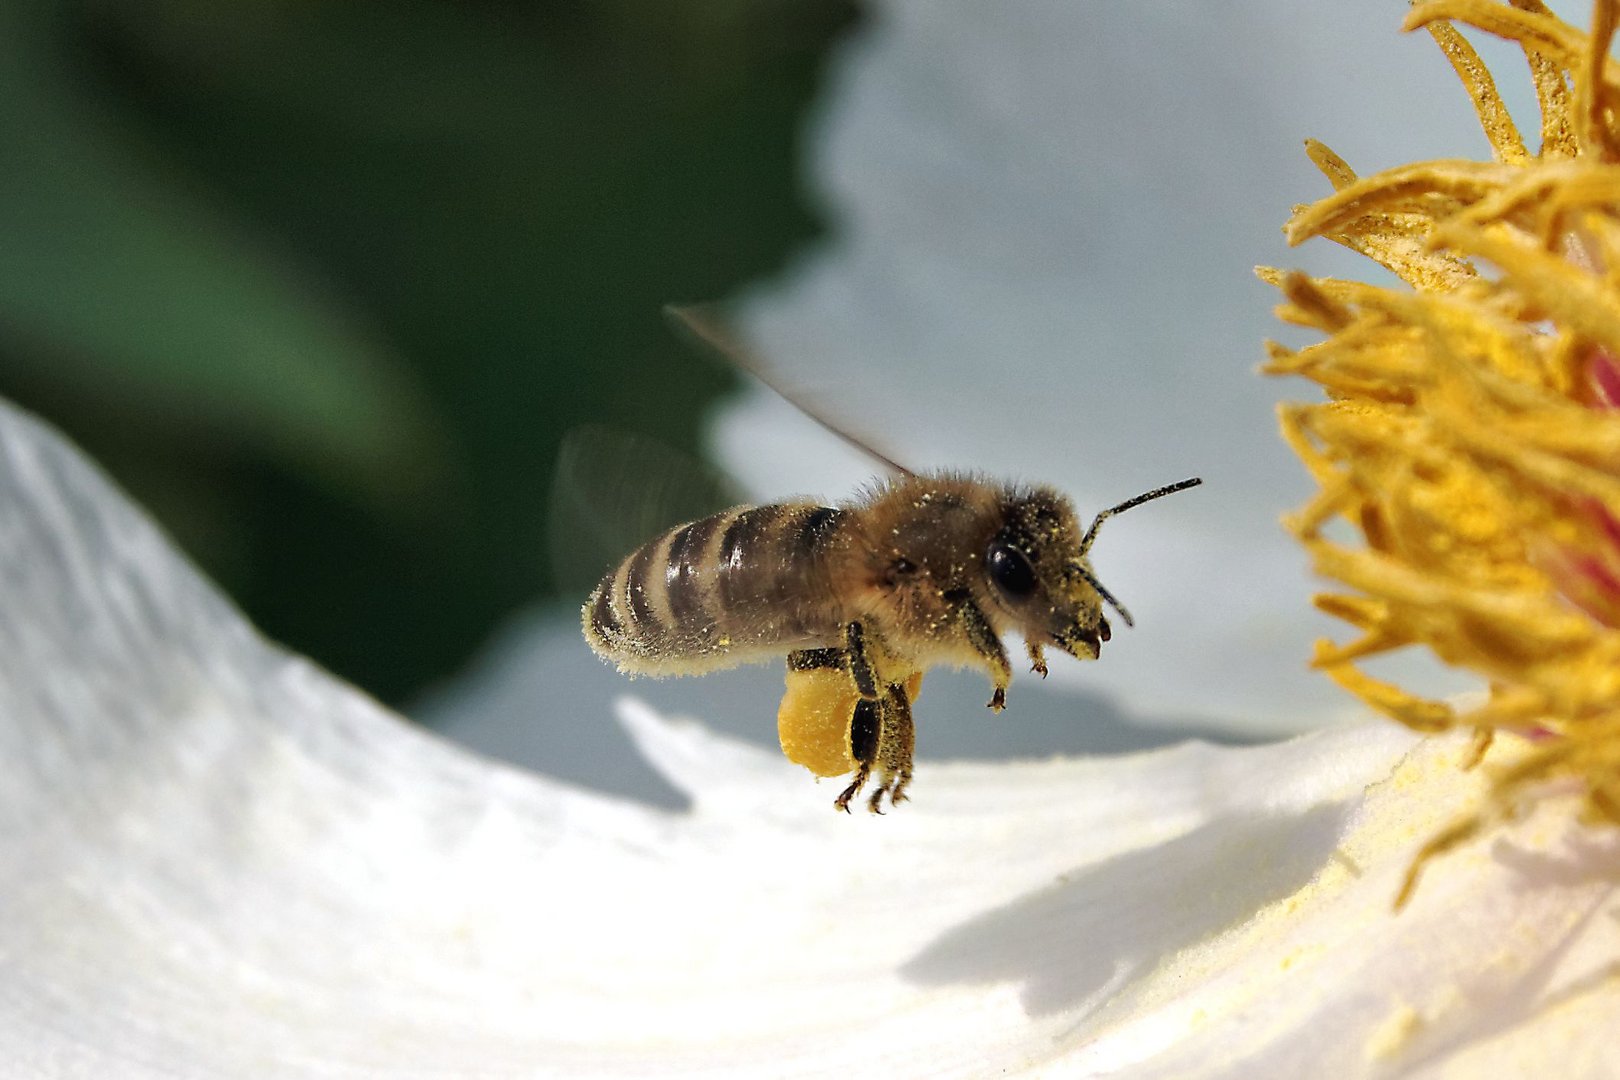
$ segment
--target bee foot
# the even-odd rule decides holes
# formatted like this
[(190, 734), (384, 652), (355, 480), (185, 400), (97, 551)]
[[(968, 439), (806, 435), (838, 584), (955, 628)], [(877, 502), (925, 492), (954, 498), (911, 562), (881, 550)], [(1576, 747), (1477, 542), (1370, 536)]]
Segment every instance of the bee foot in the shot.
[(858, 768), (852, 781), (840, 794), (834, 801), (835, 809), (849, 814), (849, 803), (858, 794), (868, 781), (871, 769), (870, 763), (863, 763)]
[[(889, 800), (889, 808), (893, 809), (897, 800), (894, 796), (894, 785), (888, 785), (872, 792), (872, 798), (867, 799), (867, 809), (884, 819), (886, 815), (883, 811), (883, 797), (888, 794)], [(902, 794), (901, 798), (905, 798)]]
[(999, 712), (1005, 708), (1005, 690), (1002, 688), (996, 688), (987, 707), (994, 711)]

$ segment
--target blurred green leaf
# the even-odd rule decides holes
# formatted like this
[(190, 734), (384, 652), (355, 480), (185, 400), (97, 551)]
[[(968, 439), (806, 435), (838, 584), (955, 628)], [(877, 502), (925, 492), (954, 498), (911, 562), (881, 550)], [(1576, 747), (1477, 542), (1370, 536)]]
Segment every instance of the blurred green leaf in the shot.
[[(730, 381), (675, 342), (658, 314), (665, 301), (722, 296), (781, 265), (816, 228), (797, 195), (799, 118), (811, 99), (825, 50), (853, 15), (843, 0), (589, 0), (570, 5), (512, 0), (237, 0), (59, 0), (28, 15), (0, 14), (0, 142), (32, 160), (0, 185), (0, 227), (31, 234), (0, 274), (34, 261), (43, 267), (0, 306), (0, 389), (62, 424), (143, 500), (267, 632), (393, 702), (452, 672), (507, 615), (558, 588), (549, 571), (547, 509), (561, 434), (585, 422), (607, 423), (695, 453), (708, 407)], [(381, 491), (403, 493), (409, 523), (379, 512)]]
[(71, 383), (84, 396), (172, 417), (182, 428), (199, 426), (249, 444), (351, 497), (394, 498), (440, 476), (443, 450), (426, 401), (366, 321), (310, 283), (308, 271), (240, 220), (232, 219), (197, 181), (157, 158), (94, 98), (59, 54), (54, 19), (36, 10), (0, 5), (0, 132), (5, 146), (0, 178), (0, 329), (10, 340), (6, 359), (32, 382)]

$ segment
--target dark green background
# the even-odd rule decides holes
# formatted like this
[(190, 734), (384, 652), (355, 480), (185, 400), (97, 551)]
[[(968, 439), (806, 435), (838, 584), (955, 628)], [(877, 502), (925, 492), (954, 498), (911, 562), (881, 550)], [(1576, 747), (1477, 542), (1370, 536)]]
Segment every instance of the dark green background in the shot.
[(816, 232), (802, 192), (802, 126), (830, 48), (852, 25), (852, 7), (822, 0), (598, 0), (561, 6), (503, 0), (363, 3), (119, 0), (32, 4), (3, 0), (0, 24), (0, 393), (49, 418), (98, 459), (267, 633), (394, 703), (456, 670), (510, 612), (552, 592), (544, 517), (559, 438), (580, 422), (607, 423), (689, 449), (726, 376), (692, 358), (659, 317), (664, 302), (719, 297), (778, 268)]

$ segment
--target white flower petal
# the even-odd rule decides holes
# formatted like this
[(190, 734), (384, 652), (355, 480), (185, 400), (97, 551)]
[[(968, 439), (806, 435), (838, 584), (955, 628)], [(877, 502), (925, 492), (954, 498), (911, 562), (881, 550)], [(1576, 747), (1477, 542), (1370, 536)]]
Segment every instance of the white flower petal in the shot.
[(1370, 1075), (1512, 1066), (1523, 1076), (1557, 1063), (1613, 1067), (1610, 959), (1615, 945), (1613, 836), (1566, 835), (1554, 807), (1435, 866), (1409, 912), (1392, 917), (1387, 904), (1413, 847), (1475, 784), (1451, 768), (1455, 744), (1426, 744), (1384, 782), (1413, 739), (1390, 727), (1328, 733), (1281, 745), (1237, 750), (1192, 744), (1131, 757), (1007, 765), (921, 763), (914, 803), (883, 819), (831, 813), (831, 793), (773, 755), (625, 705), (624, 720), (651, 762), (694, 800), (690, 813), (671, 813), (592, 795), (479, 760), (416, 730), (313, 667), (264, 643), (79, 456), (36, 423), (0, 407), (0, 565), (7, 599), (0, 626), (0, 1057), (10, 1075), (150, 1077), (901, 1074)]

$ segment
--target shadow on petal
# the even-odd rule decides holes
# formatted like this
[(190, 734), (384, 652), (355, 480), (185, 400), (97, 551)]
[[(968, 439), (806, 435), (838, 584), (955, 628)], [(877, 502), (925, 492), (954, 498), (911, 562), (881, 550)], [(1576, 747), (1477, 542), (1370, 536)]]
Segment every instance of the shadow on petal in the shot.
[(1303, 888), (1331, 856), (1359, 799), (1322, 805), (1300, 813), (1246, 813), (1224, 817), (1157, 846), (1133, 851), (1064, 876), (1052, 885), (947, 930), (902, 967), (904, 977), (926, 984), (1023, 982), (1022, 1005), (1032, 1017), (1074, 1009), (1087, 1012), (1168, 957), (1251, 917), (1256, 911)]
[(1565, 838), (1558, 851), (1538, 851), (1501, 838), (1492, 843), (1492, 859), (1523, 878), (1515, 887), (1521, 889), (1534, 889), (1558, 886), (1581, 886), (1605, 881), (1620, 885), (1620, 839), (1608, 834), (1588, 834), (1578, 833)]
[[(1427, 1066), (1450, 1065), (1505, 1031), (1531, 1023), (1589, 994), (1607, 992), (1620, 966), (1603, 956), (1594, 957), (1592, 969), (1582, 976), (1556, 987), (1558, 971), (1588, 942), (1592, 921), (1614, 898), (1608, 891), (1574, 912), (1568, 929), (1541, 942), (1538, 957), (1521, 968), (1505, 963), (1481, 969), (1471, 981), (1466, 994), (1467, 1007), (1450, 1009), (1428, 1020), (1390, 1064), (1389, 1075), (1408, 1074)], [(1505, 863), (1500, 846), (1493, 850), (1493, 858)]]
[(1526, 962), (1484, 964), (1469, 982), (1468, 1009), (1455, 1009), (1430, 1020), (1396, 1063), (1408, 1072), (1426, 1064), (1445, 1063), (1512, 1027), (1529, 1024), (1587, 996), (1610, 994), (1620, 971), (1620, 963), (1593, 933), (1598, 916), (1620, 917), (1614, 905), (1620, 877), (1619, 842), (1612, 836), (1571, 832), (1557, 851), (1538, 851), (1501, 837), (1490, 844), (1490, 861), (1510, 872), (1509, 888), (1522, 896), (1520, 908), (1544, 904), (1562, 909), (1562, 930), (1543, 926), (1537, 948)]

